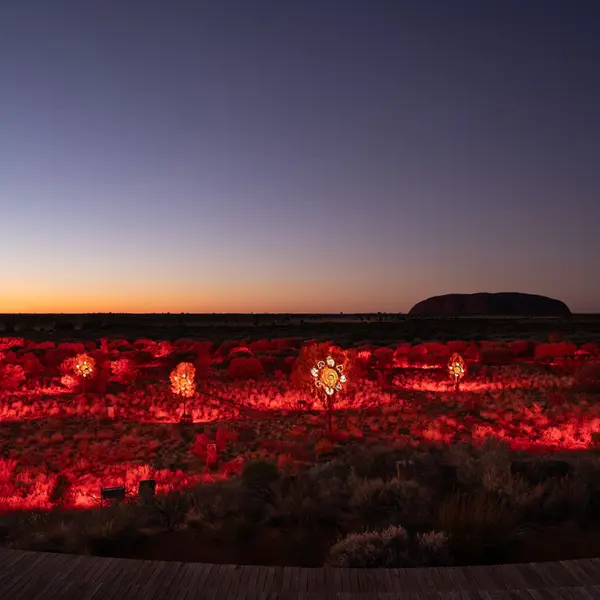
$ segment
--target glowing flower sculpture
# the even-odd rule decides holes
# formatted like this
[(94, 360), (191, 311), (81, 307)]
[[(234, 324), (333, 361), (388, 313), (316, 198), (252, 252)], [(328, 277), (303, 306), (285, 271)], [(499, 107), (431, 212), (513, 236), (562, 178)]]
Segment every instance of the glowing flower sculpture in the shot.
[(95, 370), (96, 362), (92, 357), (82, 352), (73, 358), (72, 367), (75, 375), (82, 378), (82, 390), (84, 394), (86, 391), (86, 380), (92, 376)]
[(319, 361), (316, 366), (311, 369), (311, 374), (314, 379), (316, 388), (323, 390), (326, 396), (328, 411), (328, 430), (332, 431), (332, 419), (333, 397), (335, 393), (341, 391), (343, 388), (342, 384), (346, 383), (347, 379), (343, 371), (343, 364), (336, 365), (335, 360), (329, 355), (325, 361)]
[(457, 392), (458, 390), (461, 379), (465, 376), (466, 372), (466, 365), (464, 359), (458, 353), (454, 353), (451, 357), (448, 363), (448, 369), (450, 377), (455, 381), (455, 388)]
[(187, 414), (185, 400), (194, 396), (196, 389), (196, 384), (194, 380), (195, 376), (195, 368), (192, 363), (186, 362), (182, 362), (177, 365), (170, 375), (171, 388), (174, 393), (184, 398), (182, 422), (187, 422), (191, 421), (191, 416)]
[(76, 356), (73, 363), (73, 369), (77, 375), (82, 377), (85, 379), (92, 376), (95, 368), (96, 363), (94, 359), (87, 354), (83, 353)]

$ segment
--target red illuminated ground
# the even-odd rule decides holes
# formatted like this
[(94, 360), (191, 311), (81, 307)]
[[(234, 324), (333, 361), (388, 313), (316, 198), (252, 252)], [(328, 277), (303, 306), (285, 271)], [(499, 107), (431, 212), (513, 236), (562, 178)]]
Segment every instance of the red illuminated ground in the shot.
[[(232, 341), (215, 348), (208, 342), (94, 341), (83, 343), (37, 343), (15, 338), (0, 338), (0, 507), (3, 511), (52, 507), (51, 495), (58, 476), (65, 475), (73, 490), (68, 502), (77, 508), (97, 505), (101, 487), (124, 485), (134, 494), (141, 479), (155, 478), (158, 492), (186, 487), (198, 481), (224, 478), (239, 471), (246, 460), (274, 456), (280, 466), (291, 470), (327, 454), (333, 445), (357, 440), (399, 444), (468, 442), (479, 444), (490, 435), (504, 440), (513, 448), (533, 451), (585, 449), (595, 445), (595, 433), (600, 431), (600, 409), (598, 389), (600, 350), (593, 344), (577, 347), (567, 343), (539, 344), (520, 342), (504, 345), (466, 343), (399, 345), (395, 348), (335, 350), (347, 364), (349, 385), (335, 401), (334, 433), (326, 436), (324, 405), (300, 379), (308, 366), (297, 364), (301, 344), (296, 340), (264, 340), (244, 345)], [(196, 369), (197, 392), (185, 405), (193, 419), (193, 425), (181, 426), (182, 400), (171, 391), (168, 375), (179, 362), (191, 362)], [(456, 393), (446, 365), (451, 352), (460, 352), (467, 364), (467, 374)], [(69, 360), (85, 351), (95, 362), (94, 374), (82, 383)], [(207, 443), (217, 443), (217, 464), (207, 460)]]

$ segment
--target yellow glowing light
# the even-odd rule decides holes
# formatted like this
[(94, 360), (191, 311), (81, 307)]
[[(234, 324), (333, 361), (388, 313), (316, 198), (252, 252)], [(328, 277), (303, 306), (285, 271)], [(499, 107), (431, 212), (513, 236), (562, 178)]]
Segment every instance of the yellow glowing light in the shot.
[(91, 376), (95, 368), (95, 360), (87, 354), (80, 354), (75, 357), (73, 364), (73, 368), (76, 374), (84, 378)]
[(449, 375), (457, 381), (464, 377), (466, 370), (466, 366), (464, 360), (458, 353), (454, 353), (451, 357), (448, 363), (448, 367)]
[(343, 371), (343, 364), (336, 365), (335, 361), (332, 357), (328, 356), (325, 361), (319, 361), (316, 366), (311, 369), (311, 375), (313, 376), (316, 388), (322, 388), (328, 396), (332, 396), (337, 391), (342, 391), (342, 384), (346, 383), (347, 379)]
[(182, 362), (177, 365), (170, 375), (171, 388), (174, 393), (187, 398), (191, 397), (195, 394), (196, 386), (194, 379), (195, 375), (195, 369), (192, 363), (186, 362)]

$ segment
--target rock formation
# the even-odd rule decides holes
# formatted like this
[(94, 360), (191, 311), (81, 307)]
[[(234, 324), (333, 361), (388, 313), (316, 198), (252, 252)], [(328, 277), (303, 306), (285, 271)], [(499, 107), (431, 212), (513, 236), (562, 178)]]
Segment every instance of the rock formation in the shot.
[(572, 314), (566, 304), (558, 300), (543, 296), (523, 293), (506, 292), (500, 293), (448, 294), (429, 298), (418, 303), (411, 308), (408, 315), (419, 316), (534, 316), (543, 317), (568, 316)]

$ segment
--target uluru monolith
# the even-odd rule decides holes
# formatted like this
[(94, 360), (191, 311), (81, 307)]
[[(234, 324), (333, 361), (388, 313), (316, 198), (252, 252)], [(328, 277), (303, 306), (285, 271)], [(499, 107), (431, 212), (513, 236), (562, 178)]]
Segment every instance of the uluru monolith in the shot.
[(571, 311), (564, 302), (544, 296), (532, 294), (512, 292), (496, 293), (448, 294), (428, 298), (414, 305), (408, 313), (413, 316), (517, 316), (562, 317), (571, 315)]

